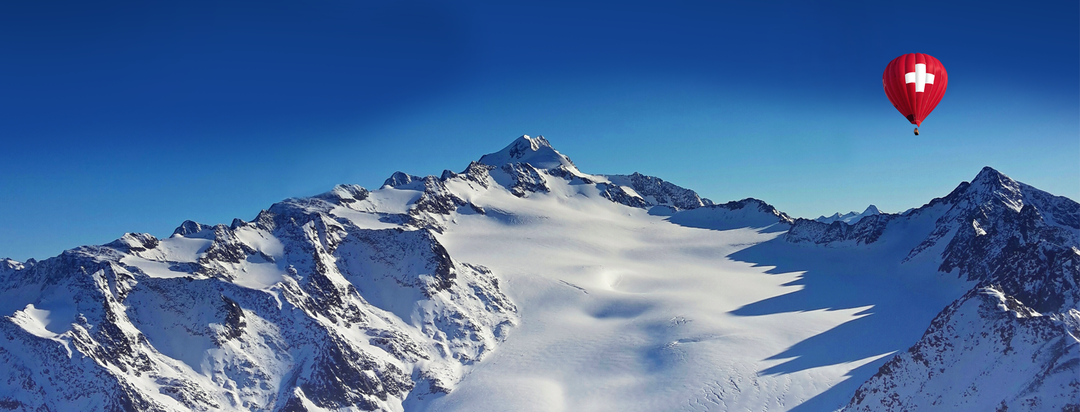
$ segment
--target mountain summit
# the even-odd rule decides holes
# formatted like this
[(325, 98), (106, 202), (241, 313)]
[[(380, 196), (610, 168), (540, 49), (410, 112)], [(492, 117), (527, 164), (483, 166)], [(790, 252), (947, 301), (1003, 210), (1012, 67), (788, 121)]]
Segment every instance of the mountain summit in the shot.
[(517, 163), (527, 163), (537, 168), (550, 169), (562, 166), (575, 167), (569, 158), (555, 150), (544, 136), (531, 137), (527, 135), (522, 135), (500, 151), (484, 155), (479, 159), (479, 163), (498, 167), (506, 164)]

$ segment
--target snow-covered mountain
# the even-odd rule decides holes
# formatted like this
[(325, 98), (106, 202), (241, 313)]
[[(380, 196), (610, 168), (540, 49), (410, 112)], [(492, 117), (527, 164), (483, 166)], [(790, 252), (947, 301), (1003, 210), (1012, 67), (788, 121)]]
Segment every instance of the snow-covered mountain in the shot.
[(888, 411), (925, 410), (1080, 410), (1080, 244), (1080, 205), (1070, 199), (1054, 196), (1014, 180), (990, 168), (984, 168), (970, 184), (964, 183), (945, 198), (937, 199), (915, 213), (930, 209), (944, 210), (930, 235), (905, 258), (909, 259), (945, 243), (939, 270), (977, 282), (977, 286), (939, 313), (918, 343), (880, 368), (878, 373), (861, 387), (845, 410)]
[(1080, 208), (1075, 201), (1047, 194), (987, 168), (946, 196), (902, 214), (881, 214), (872, 206), (855, 219), (798, 220), (755, 198), (716, 204), (690, 190), (648, 175), (587, 175), (542, 137), (521, 136), (501, 151), (482, 156), (461, 172), (422, 177), (397, 171), (377, 191), (343, 184), (321, 195), (278, 202), (249, 221), (235, 219), (229, 226), (183, 222), (167, 240), (133, 232), (105, 245), (76, 248), (41, 262), (0, 260), (0, 380), (0, 410), (540, 410), (840, 410), (985, 409), (1046, 410), (1078, 408)]
[(250, 222), (234, 220), (231, 226), (184, 222), (169, 239), (130, 233), (107, 245), (81, 247), (40, 262), (14, 263), (3, 274), (0, 310), (9, 314), (0, 325), (5, 339), (0, 349), (5, 386), (0, 391), (5, 406), (28, 410), (77, 410), (364, 409), (399, 409), (402, 399), (447, 391), (460, 378), (463, 368), (487, 355), (517, 321), (516, 308), (500, 291), (497, 280), (486, 268), (453, 260), (429, 230), (408, 230), (394, 223), (395, 215), (370, 213), (378, 198), (358, 186), (339, 186), (327, 194), (277, 203)]
[(838, 212), (826, 217), (827, 216), (820, 216), (814, 220), (824, 223), (831, 223), (835, 221), (842, 221), (849, 224), (855, 224), (861, 219), (866, 216), (882, 214), (875, 205), (870, 205), (861, 213), (853, 211), (843, 214)]

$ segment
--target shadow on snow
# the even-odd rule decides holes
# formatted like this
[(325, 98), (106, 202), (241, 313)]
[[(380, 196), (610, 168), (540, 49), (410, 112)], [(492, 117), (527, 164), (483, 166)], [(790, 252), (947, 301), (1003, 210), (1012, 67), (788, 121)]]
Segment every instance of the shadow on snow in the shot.
[(775, 266), (764, 273), (785, 274), (802, 271), (802, 276), (784, 286), (802, 286), (801, 290), (757, 301), (732, 311), (736, 316), (764, 316), (782, 313), (863, 308), (855, 314), (856, 318), (799, 342), (766, 360), (788, 360), (758, 372), (763, 375), (786, 374), (818, 367), (858, 361), (875, 356), (887, 355), (852, 370), (848, 374), (849, 378), (795, 407), (791, 411), (810, 411), (833, 410), (845, 405), (859, 386), (873, 375), (881, 365), (891, 359), (893, 353), (906, 350), (918, 340), (936, 314), (955, 298), (954, 280), (931, 269), (901, 266), (900, 262), (910, 245), (888, 245), (828, 247), (790, 243), (780, 237), (731, 254), (728, 258), (753, 263), (756, 267)]

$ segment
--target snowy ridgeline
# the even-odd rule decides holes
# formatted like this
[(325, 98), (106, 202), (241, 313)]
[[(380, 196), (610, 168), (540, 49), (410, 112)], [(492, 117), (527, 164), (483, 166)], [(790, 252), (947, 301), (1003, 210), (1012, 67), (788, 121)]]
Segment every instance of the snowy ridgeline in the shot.
[(0, 380), (0, 410), (838, 410), (1058, 410), (1079, 407), (1080, 204), (1016, 182), (988, 167), (948, 195), (902, 214), (880, 213), (873, 205), (863, 213), (797, 220), (754, 198), (717, 205), (692, 191), (648, 175), (586, 175), (542, 137), (523, 136), (499, 152), (485, 155), (461, 172), (421, 177), (395, 172), (378, 191), (345, 184), (321, 195), (278, 202), (249, 222), (237, 219), (227, 226), (184, 222), (168, 240), (132, 233), (106, 245), (81, 247), (40, 262), (0, 261)]

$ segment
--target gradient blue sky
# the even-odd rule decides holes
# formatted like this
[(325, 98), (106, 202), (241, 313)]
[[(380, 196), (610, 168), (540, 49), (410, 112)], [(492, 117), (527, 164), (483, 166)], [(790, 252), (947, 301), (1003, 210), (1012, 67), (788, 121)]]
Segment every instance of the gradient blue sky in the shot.
[[(719, 202), (756, 196), (793, 215), (807, 217), (862, 209), (872, 203), (889, 212), (898, 212), (944, 195), (986, 165), (1054, 194), (1080, 199), (1080, 7), (1076, 1), (1024, 4), (909, 2), (740, 2), (645, 2), (512, 4), (517, 2), (204, 2), (67, 2), (39, 1), (0, 2), (0, 256), (45, 258), (77, 245), (105, 243), (129, 231), (166, 236), (185, 218), (213, 224), (251, 218), (278, 199), (320, 193), (341, 182), (376, 188), (396, 169), (420, 175), (456, 170), (524, 134), (542, 134), (587, 173), (647, 173), (695, 190)], [(880, 76), (890, 59), (907, 52), (929, 53), (943, 62), (950, 75), (949, 90), (918, 136), (884, 96)]]

